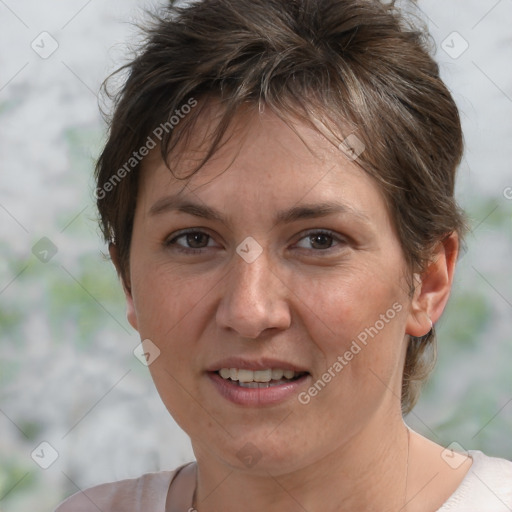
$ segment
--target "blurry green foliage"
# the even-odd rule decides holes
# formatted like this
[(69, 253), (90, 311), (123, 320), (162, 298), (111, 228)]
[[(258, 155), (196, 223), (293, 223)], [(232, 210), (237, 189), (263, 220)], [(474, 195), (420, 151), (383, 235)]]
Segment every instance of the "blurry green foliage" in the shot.
[(13, 458), (3, 458), (0, 473), (0, 500), (4, 497), (22, 493), (32, 488), (36, 481), (35, 471), (30, 467)]
[(492, 318), (492, 308), (486, 296), (482, 291), (476, 290), (467, 290), (457, 293), (453, 293), (447, 305), (438, 329), (440, 342), (447, 345), (447, 352), (452, 353), (457, 351), (474, 349), (478, 344), (480, 339), (480, 335), (484, 332)]

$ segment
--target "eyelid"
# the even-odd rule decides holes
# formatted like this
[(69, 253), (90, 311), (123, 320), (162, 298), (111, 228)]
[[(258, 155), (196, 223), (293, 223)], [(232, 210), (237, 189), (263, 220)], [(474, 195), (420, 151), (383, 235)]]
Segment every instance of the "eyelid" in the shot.
[(199, 228), (189, 228), (177, 231), (165, 238), (164, 242), (164, 246), (167, 247), (176, 246), (178, 251), (193, 253), (199, 253), (208, 247), (200, 248), (190, 248), (179, 245), (176, 242), (177, 239), (184, 237), (189, 234), (201, 234), (205, 235), (209, 237), (209, 241), (215, 238), (210, 234), (206, 228)]
[[(346, 237), (342, 236), (331, 230), (323, 228), (311, 228), (299, 234), (297, 243), (311, 235), (326, 235), (332, 238), (333, 240), (338, 242), (338, 245), (344, 245), (348, 243)], [(323, 250), (318, 250), (310, 249), (317, 253), (326, 253), (333, 249), (334, 249), (338, 246), (334, 246)]]
[[(175, 246), (179, 252), (194, 254), (199, 254), (201, 253), (210, 246), (199, 248), (190, 248), (181, 246), (176, 243), (176, 240), (189, 234), (202, 234), (209, 237), (209, 241), (215, 238), (204, 228), (197, 227), (199, 228), (189, 228), (175, 232), (164, 240), (164, 244), (166, 247)], [(330, 237), (335, 241), (339, 243), (335, 246), (317, 250), (313, 249), (303, 249), (318, 253), (327, 253), (334, 249), (340, 245), (345, 245), (348, 243), (346, 237), (342, 236), (331, 230), (323, 228), (311, 228), (298, 234), (296, 244), (311, 235), (326, 235)]]

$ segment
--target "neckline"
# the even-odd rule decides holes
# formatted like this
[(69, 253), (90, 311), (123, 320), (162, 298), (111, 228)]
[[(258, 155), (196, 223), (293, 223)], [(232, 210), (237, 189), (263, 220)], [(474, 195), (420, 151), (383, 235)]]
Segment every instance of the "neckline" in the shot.
[[(197, 468), (197, 461), (192, 461), (179, 467), (175, 476), (171, 481), (167, 495), (165, 508), (165, 512), (181, 512), (186, 511), (195, 512), (192, 506), (196, 484)], [(458, 486), (436, 512), (444, 512), (445, 508), (457, 499), (458, 494), (470, 483), (475, 466), (480, 458), (480, 453), (476, 450), (469, 450), (468, 455), (472, 458), (472, 463), (463, 479)]]
[(173, 479), (171, 480), (168, 491), (165, 506), (165, 512), (177, 512), (192, 511), (193, 497), (196, 485), (196, 476), (197, 464), (195, 460), (179, 467)]
[(480, 465), (481, 458), (484, 454), (478, 450), (468, 450), (467, 452), (468, 456), (473, 460), (467, 472), (457, 487), (453, 492), (441, 506), (436, 512), (445, 512), (451, 505), (456, 504), (459, 497), (461, 493), (463, 493), (466, 488), (471, 485), (471, 483), (474, 478), (474, 473), (475, 465)]

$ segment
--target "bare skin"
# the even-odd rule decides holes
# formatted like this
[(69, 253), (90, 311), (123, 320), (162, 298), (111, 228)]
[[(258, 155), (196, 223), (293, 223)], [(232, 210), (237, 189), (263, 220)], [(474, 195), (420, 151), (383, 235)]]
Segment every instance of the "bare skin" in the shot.
[[(267, 511), (374, 511), (435, 512), (453, 493), (469, 469), (470, 459), (454, 470), (441, 457), (442, 447), (411, 431), (410, 438), (402, 418), (399, 399), (407, 338), (426, 334), (441, 315), (450, 293), (458, 247), (456, 234), (439, 245), (437, 256), (423, 276), (416, 276), (415, 292), (411, 295), (404, 256), (389, 213), (377, 184), (316, 131), (298, 123), (296, 128), (314, 155), (287, 125), (270, 112), (240, 118), (240, 122), (251, 120), (188, 182), (176, 180), (156, 154), (144, 164), (131, 244), (129, 279), (124, 283), (130, 324), (160, 349), (160, 355), (149, 368), (165, 406), (191, 439), (199, 470), (195, 507), (201, 512)], [(307, 405), (298, 401), (298, 393), (276, 404), (253, 406), (234, 404), (219, 393), (207, 373), (212, 364), (226, 357), (239, 356), (255, 362), (271, 357), (306, 369), (310, 373), (298, 391), (305, 393), (350, 347), (365, 327), (384, 325)], [(343, 210), (327, 215), (296, 219), (288, 223), (276, 223), (277, 212), (327, 202), (342, 203)], [(181, 199), (218, 210), (225, 222), (172, 209), (161, 200), (177, 193)], [(235, 251), (248, 236), (255, 240), (263, 252), (250, 264)], [(200, 142), (204, 133), (196, 133), (196, 146), (186, 148), (179, 161), (179, 173), (204, 150)], [(259, 459), (249, 468), (238, 454), (249, 446)], [(197, 235), (181, 236), (184, 229), (191, 229)], [(112, 259), (117, 262), (116, 247), (111, 247)]]

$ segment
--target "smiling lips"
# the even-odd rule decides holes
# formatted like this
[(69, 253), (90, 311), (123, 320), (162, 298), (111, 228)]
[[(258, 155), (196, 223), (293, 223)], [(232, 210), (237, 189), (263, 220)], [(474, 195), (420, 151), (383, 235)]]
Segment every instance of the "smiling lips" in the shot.
[(296, 372), (293, 370), (273, 369), (257, 370), (255, 371), (246, 369), (230, 368), (221, 368), (218, 373), (223, 379), (237, 382), (240, 387), (251, 388), (267, 388), (267, 387), (280, 385), (287, 382), (287, 381), (294, 380), (305, 374), (305, 372)]
[(256, 407), (275, 405), (297, 396), (307, 379), (311, 379), (311, 374), (303, 367), (281, 360), (270, 358), (247, 359), (242, 357), (230, 357), (218, 361), (207, 369), (207, 375), (217, 392), (224, 398), (237, 405)]

